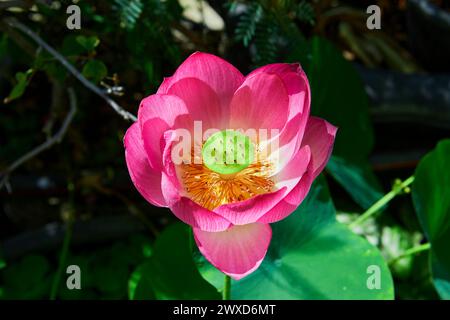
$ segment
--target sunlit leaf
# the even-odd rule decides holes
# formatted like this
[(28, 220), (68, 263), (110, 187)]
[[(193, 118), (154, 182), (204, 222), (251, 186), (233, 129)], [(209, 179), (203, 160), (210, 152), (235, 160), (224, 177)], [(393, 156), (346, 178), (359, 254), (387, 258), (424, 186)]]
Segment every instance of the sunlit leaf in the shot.
[(425, 156), (420, 162), (415, 171), (415, 179), (412, 188), (412, 194), (414, 206), (420, 222), (427, 238), (430, 242), (432, 252), (431, 257), (432, 263), (433, 277), (436, 288), (443, 299), (450, 299), (450, 257), (449, 253), (450, 233), (450, 140), (443, 140), (438, 144), (436, 148)]
[(18, 72), (15, 77), (17, 82), (11, 91), (9, 95), (9, 96), (4, 99), (4, 103), (8, 103), (12, 101), (21, 97), (25, 91), (25, 90), (29, 83), (30, 78), (33, 73), (33, 69), (30, 69), (25, 72)]
[(107, 68), (105, 64), (101, 61), (93, 59), (94, 60), (89, 60), (84, 66), (82, 72), (85, 77), (92, 80), (95, 83), (97, 83), (107, 76)]
[(351, 162), (337, 156), (332, 156), (327, 165), (327, 170), (338, 183), (345, 189), (355, 202), (361, 206), (364, 210), (368, 208), (383, 196), (382, 189), (377, 179), (369, 165), (366, 161)]
[(89, 52), (92, 51), (99, 45), (100, 41), (97, 36), (92, 36), (88, 37), (80, 35), (76, 37), (76, 41), (85, 49)]

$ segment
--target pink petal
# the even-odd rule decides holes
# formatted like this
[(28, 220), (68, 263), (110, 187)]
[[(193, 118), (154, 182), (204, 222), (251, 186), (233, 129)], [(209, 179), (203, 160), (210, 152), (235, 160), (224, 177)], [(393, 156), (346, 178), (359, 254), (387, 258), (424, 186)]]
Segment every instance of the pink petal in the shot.
[(208, 261), (221, 271), (236, 280), (243, 278), (257, 269), (263, 260), (265, 256), (271, 239), (272, 233), (270, 226), (266, 224), (253, 223), (240, 226), (233, 226), (225, 231), (219, 232), (207, 232), (194, 228), (194, 237), (200, 251)]
[(158, 93), (167, 93), (170, 87), (178, 81), (185, 78), (196, 78), (208, 84), (214, 91), (217, 95), (221, 103), (222, 107), (227, 108), (235, 91), (242, 83), (244, 79), (243, 75), (232, 65), (226, 61), (214, 55), (200, 52), (196, 52), (187, 58), (178, 68), (172, 77), (163, 79), (164, 81), (158, 91)]
[(158, 171), (162, 171), (162, 138), (165, 131), (169, 130), (169, 127), (166, 122), (159, 118), (154, 118), (146, 121), (142, 128), (142, 135), (144, 138), (143, 142), (144, 144), (144, 148), (147, 153), (148, 160), (153, 170)]
[(202, 121), (202, 125), (204, 130), (211, 128), (224, 129), (228, 123), (228, 119), (229, 115), (228, 108), (223, 108), (220, 103), (218, 97), (212, 89), (204, 82), (196, 78), (184, 78), (174, 83), (168, 91), (169, 94), (178, 96), (184, 101), (191, 117), (193, 121)]
[(190, 120), (189, 112), (183, 100), (176, 96), (155, 94), (148, 97), (142, 100), (138, 113), (138, 122), (140, 126), (145, 150), (146, 150), (151, 167), (156, 170), (161, 170), (162, 166), (161, 157), (161, 140), (165, 131), (171, 128), (178, 127), (192, 126), (192, 120)]
[(167, 93), (170, 86), (172, 82), (172, 77), (164, 77), (163, 81), (157, 91), (157, 94), (165, 94)]
[(281, 220), (285, 218), (295, 211), (302, 202), (308, 193), (314, 179), (313, 174), (313, 164), (311, 161), (307, 170), (292, 191), (275, 206), (259, 219), (258, 222), (263, 223), (273, 223)]
[(162, 173), (162, 192), (168, 206), (175, 216), (187, 224), (199, 230), (202, 230), (210, 232), (214, 232), (226, 230), (230, 226), (230, 222), (217, 214), (209, 210), (202, 207), (186, 197), (181, 195), (181, 191), (177, 185), (173, 183), (173, 180), (166, 173)]
[(255, 222), (272, 208), (285, 197), (288, 192), (287, 187), (284, 187), (276, 191), (269, 193), (258, 195), (243, 201), (232, 203), (224, 204), (214, 209), (214, 212), (223, 217), (228, 221), (235, 225), (243, 225)]
[(296, 63), (289, 64), (283, 63), (276, 63), (274, 64), (270, 64), (259, 68), (251, 72), (249, 76), (260, 73), (276, 74), (281, 78), (285, 86), (290, 97), (290, 110), (289, 119), (291, 119), (299, 113), (307, 117), (309, 116), (310, 102), (310, 88), (308, 80), (300, 64)]
[[(261, 154), (267, 154), (269, 160), (274, 162), (274, 173), (280, 172), (299, 150), (301, 146), (302, 132), (301, 126), (303, 121), (301, 114), (297, 114), (294, 118), (289, 121), (279, 134), (264, 142), (265, 141), (260, 142)], [(277, 144), (279, 148), (276, 148)]]
[[(280, 77), (286, 89), (289, 96), (289, 112), (288, 121), (280, 134), (280, 138), (279, 142), (280, 148), (280, 152), (283, 156), (279, 168), (282, 169), (285, 163), (287, 163), (300, 147), (303, 136), (309, 116), (310, 110), (310, 88), (308, 80), (305, 73), (298, 63), (287, 64), (285, 63), (268, 64), (255, 70), (247, 77), (260, 73), (276, 74)], [(296, 140), (292, 140), (290, 135), (285, 133), (293, 130), (296, 132)]]
[(231, 104), (230, 127), (233, 129), (246, 129), (250, 128), (258, 130), (261, 129), (276, 129), (280, 130), (285, 126), (289, 113), (289, 98), (285, 87), (280, 77), (274, 74), (258, 73), (245, 79), (244, 83), (240, 86), (233, 97)]
[(136, 122), (127, 130), (124, 139), (126, 161), (130, 176), (135, 186), (144, 198), (155, 206), (163, 207), (167, 206), (161, 191), (161, 173), (152, 169), (148, 161), (146, 153), (144, 149), (139, 126)]
[(213, 210), (235, 225), (243, 225), (255, 222), (259, 220), (263, 216), (274, 208), (298, 183), (302, 178), (307, 169), (311, 159), (311, 153), (309, 147), (307, 146), (301, 149), (295, 156), (281, 173), (272, 178), (276, 181), (277, 191), (256, 196), (244, 201), (234, 203), (224, 204)]
[(185, 104), (183, 100), (178, 97), (173, 95), (161, 94), (155, 94), (149, 96), (142, 100), (138, 112), (138, 121), (142, 127), (145, 122), (150, 119), (155, 118), (161, 118), (170, 128), (174, 125), (176, 120), (179, 116), (189, 114), (189, 111)]
[(302, 142), (302, 146), (307, 145), (311, 148), (312, 155), (312, 159), (314, 166), (314, 175), (313, 173), (314, 178), (318, 176), (323, 169), (328, 161), (330, 156), (332, 152), (334, 142), (337, 130), (337, 128), (326, 121), (322, 119), (315, 117), (310, 117), (308, 121), (304, 137)]

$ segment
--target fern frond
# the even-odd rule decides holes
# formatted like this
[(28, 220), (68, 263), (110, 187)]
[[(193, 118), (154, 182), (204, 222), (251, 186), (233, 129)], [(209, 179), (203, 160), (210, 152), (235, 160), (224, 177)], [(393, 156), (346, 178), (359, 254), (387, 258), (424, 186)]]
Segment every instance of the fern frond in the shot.
[(252, 40), (255, 34), (256, 28), (263, 16), (263, 10), (262, 6), (258, 3), (253, 3), (248, 6), (246, 11), (241, 15), (239, 21), (235, 30), (235, 36), (236, 40), (243, 41), (244, 46), (248, 46)]
[(315, 14), (313, 6), (308, 2), (306, 0), (302, 0), (298, 5), (296, 11), (296, 16), (298, 19), (300, 21), (308, 23), (311, 25), (315, 25)]
[(142, 13), (143, 9), (143, 5), (142, 0), (114, 0), (115, 6), (116, 4), (116, 9), (119, 13), (122, 26), (129, 30), (133, 29), (135, 26), (137, 21)]

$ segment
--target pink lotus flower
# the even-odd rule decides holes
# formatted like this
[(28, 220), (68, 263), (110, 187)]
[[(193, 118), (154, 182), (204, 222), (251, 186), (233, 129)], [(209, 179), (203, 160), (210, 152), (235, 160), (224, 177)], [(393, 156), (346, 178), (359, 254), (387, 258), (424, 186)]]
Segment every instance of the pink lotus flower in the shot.
[[(337, 129), (324, 120), (310, 116), (310, 92), (308, 80), (299, 64), (272, 64), (259, 68), (245, 77), (229, 63), (213, 55), (202, 53), (194, 53), (180, 65), (173, 76), (165, 79), (156, 93), (142, 100), (138, 113), (138, 121), (129, 128), (124, 138), (126, 162), (133, 183), (145, 199), (155, 206), (168, 207), (178, 218), (192, 227), (196, 243), (202, 254), (217, 268), (237, 280), (256, 270), (263, 260), (271, 240), (272, 232), (269, 224), (284, 219), (296, 209), (306, 196), (313, 181), (326, 165), (331, 153)], [(277, 132), (278, 152), (280, 156), (277, 161), (271, 159), (272, 149), (268, 157), (257, 157), (237, 172), (226, 175), (203, 164), (177, 163), (173, 158), (173, 149), (178, 140), (176, 133), (178, 129), (194, 131), (193, 121), (202, 121), (203, 129), (215, 128), (219, 130), (234, 129), (263, 128)], [(255, 153), (259, 153), (267, 141), (251, 139)], [(192, 139), (194, 146), (204, 146), (205, 137)]]

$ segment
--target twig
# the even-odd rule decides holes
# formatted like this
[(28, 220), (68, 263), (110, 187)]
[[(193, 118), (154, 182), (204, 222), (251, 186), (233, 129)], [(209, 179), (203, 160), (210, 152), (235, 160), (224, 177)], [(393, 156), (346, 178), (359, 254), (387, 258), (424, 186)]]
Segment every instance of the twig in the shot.
[(66, 223), (65, 229), (65, 233), (62, 247), (61, 252), (59, 258), (57, 271), (54, 279), (52, 285), (50, 295), (50, 300), (56, 300), (60, 287), (60, 285), (64, 269), (66, 265), (67, 258), (69, 254), (69, 247), (72, 239), (73, 231), (73, 218), (70, 218)]
[(68, 91), (70, 103), (70, 109), (61, 127), (57, 133), (49, 138), (44, 142), (21, 157), (11, 164), (2, 174), (2, 178), (0, 182), (0, 190), (7, 182), (10, 174), (20, 166), (27, 161), (33, 158), (39, 154), (52, 146), (57, 143), (60, 143), (64, 136), (69, 126), (73, 119), (77, 109), (77, 102), (75, 92), (72, 88), (68, 88)]
[(389, 265), (393, 265), (400, 260), (406, 257), (420, 253), (431, 249), (431, 245), (430, 243), (426, 243), (409, 249), (407, 250), (402, 254), (394, 258), (388, 262)]
[(25, 33), (31, 38), (39, 45), (56, 59), (76, 78), (85, 86), (105, 100), (114, 110), (126, 120), (136, 121), (137, 120), (136, 116), (125, 110), (120, 106), (112, 99), (101, 89), (88, 80), (68, 61), (64, 57), (48, 44), (34, 32), (29, 28), (25, 25), (20, 22), (17, 19), (9, 17), (11, 18), (5, 18), (5, 22), (9, 25)]
[(349, 224), (349, 226), (351, 229), (362, 224), (365, 221), (378, 212), (388, 203), (396, 196), (405, 190), (414, 180), (414, 176), (412, 176), (402, 182), (400, 182), (393, 187), (391, 191), (386, 194), (369, 208), (360, 216), (356, 220)]

